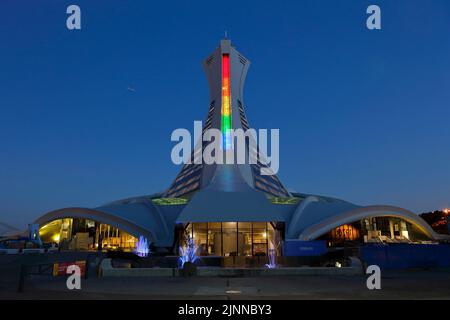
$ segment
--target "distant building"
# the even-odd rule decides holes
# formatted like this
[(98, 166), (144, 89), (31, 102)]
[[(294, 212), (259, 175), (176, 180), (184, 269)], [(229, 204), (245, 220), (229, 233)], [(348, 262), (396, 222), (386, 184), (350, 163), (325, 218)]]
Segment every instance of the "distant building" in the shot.
[[(284, 253), (278, 243), (288, 240), (325, 240), (328, 246), (339, 246), (348, 241), (355, 244), (372, 243), (407, 243), (425, 240), (437, 240), (441, 237), (419, 216), (403, 208), (385, 205), (361, 206), (335, 198), (288, 191), (276, 175), (261, 175), (259, 170), (266, 165), (259, 162), (255, 164), (185, 164), (166, 192), (116, 201), (94, 208), (73, 207), (60, 209), (44, 214), (36, 221), (40, 226), (40, 234), (43, 242), (58, 242), (61, 248), (79, 250), (113, 249), (134, 250), (140, 236), (147, 238), (155, 250), (174, 255), (187, 236), (192, 236), (202, 255), (231, 256), (254, 256), (267, 255), (270, 249), (276, 248), (278, 256)], [(214, 128), (219, 129), (225, 136), (230, 128), (249, 129), (250, 125), (246, 115), (243, 97), (243, 88), (250, 61), (235, 49), (229, 40), (221, 40), (219, 47), (202, 63), (209, 83), (210, 102), (203, 130)], [(277, 112), (290, 107), (281, 105)], [(226, 145), (227, 152), (235, 152)], [(282, 94), (266, 92), (262, 94)]]

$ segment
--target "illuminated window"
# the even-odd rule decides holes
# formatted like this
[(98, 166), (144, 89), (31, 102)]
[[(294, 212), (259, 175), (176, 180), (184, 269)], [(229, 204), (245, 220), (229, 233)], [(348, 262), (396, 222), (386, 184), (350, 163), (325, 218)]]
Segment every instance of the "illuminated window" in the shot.
[(157, 205), (182, 205), (187, 203), (188, 201), (187, 199), (183, 198), (155, 198), (151, 200), (153, 201), (152, 202)]
[(66, 218), (53, 221), (41, 227), (39, 232), (44, 243), (57, 243), (62, 250), (96, 250), (100, 249), (109, 250), (115, 250), (119, 249), (127, 251), (133, 251), (137, 243), (137, 238), (119, 229), (112, 226), (87, 219), (79, 218)]
[(187, 226), (185, 234), (193, 237), (198, 250), (199, 255), (245, 256), (266, 256), (269, 249), (277, 249), (277, 255), (281, 255), (279, 244), (280, 236), (278, 230), (275, 230), (271, 223), (267, 222), (210, 222), (208, 223), (191, 223)]
[(343, 225), (336, 228), (331, 231), (331, 239), (334, 241), (353, 241), (359, 238), (360, 234), (358, 229), (351, 225)]

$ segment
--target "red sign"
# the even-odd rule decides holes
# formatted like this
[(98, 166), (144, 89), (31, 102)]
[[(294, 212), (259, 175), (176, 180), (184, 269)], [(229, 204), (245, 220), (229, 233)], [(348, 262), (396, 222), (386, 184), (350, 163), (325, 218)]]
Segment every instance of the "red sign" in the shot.
[(67, 268), (72, 265), (76, 265), (80, 268), (81, 276), (85, 276), (86, 266), (86, 261), (76, 261), (74, 262), (69, 262), (55, 263), (53, 267), (53, 276), (63, 276), (67, 275)]

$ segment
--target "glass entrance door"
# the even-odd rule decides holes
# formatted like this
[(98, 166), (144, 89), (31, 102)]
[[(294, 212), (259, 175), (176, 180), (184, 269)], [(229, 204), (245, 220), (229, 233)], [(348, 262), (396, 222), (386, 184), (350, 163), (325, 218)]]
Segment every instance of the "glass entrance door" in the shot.
[(279, 240), (278, 231), (274, 229), (273, 225), (269, 222), (206, 222), (204, 223), (193, 223), (189, 224), (186, 230), (189, 235), (193, 238), (196, 246), (198, 255), (202, 256), (207, 255), (238, 256), (267, 256), (270, 249), (279, 248)]

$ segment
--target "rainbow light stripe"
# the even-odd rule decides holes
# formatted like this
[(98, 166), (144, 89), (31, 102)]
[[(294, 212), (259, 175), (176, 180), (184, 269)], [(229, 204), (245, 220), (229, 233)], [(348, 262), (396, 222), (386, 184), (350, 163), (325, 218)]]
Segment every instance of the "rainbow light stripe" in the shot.
[(230, 150), (232, 147), (231, 135), (232, 123), (231, 99), (230, 88), (230, 65), (229, 54), (222, 54), (222, 97), (221, 120), (221, 129), (223, 137), (223, 150)]

